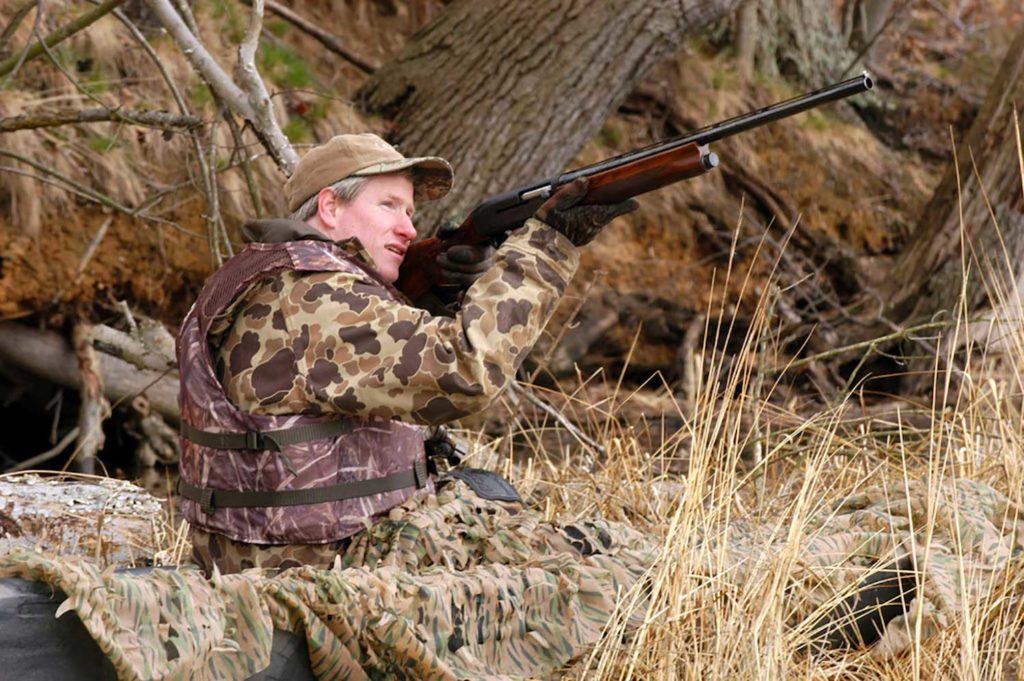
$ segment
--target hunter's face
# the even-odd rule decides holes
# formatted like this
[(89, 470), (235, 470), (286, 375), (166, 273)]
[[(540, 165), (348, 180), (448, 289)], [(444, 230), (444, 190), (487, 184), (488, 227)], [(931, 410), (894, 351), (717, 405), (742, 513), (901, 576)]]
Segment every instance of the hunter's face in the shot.
[(415, 209), (413, 194), (413, 182), (407, 175), (399, 174), (371, 176), (353, 201), (349, 203), (336, 202), (324, 221), (329, 228), (328, 235), (335, 240), (357, 237), (372, 259), (378, 271), (387, 282), (397, 281), (399, 269), (409, 245), (416, 236), (416, 231), (412, 221)]

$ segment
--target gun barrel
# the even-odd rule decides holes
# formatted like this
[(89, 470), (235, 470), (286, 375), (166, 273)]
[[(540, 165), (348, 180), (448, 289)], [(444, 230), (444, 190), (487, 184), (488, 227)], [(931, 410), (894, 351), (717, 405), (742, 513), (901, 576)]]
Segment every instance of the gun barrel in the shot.
[(720, 122), (673, 141), (673, 143), (683, 144), (696, 141), (700, 144), (707, 144), (744, 131), (841, 99), (870, 90), (874, 85), (869, 73), (865, 72), (859, 76), (826, 87), (779, 103)]
[(828, 86), (812, 92), (719, 122), (686, 135), (636, 150), (574, 170), (559, 176), (553, 184), (549, 179), (544, 184), (562, 185), (582, 176), (588, 176), (642, 159), (652, 154), (694, 143), (702, 146), (735, 134), (844, 98), (867, 91), (874, 86), (869, 73), (865, 72), (859, 76)]

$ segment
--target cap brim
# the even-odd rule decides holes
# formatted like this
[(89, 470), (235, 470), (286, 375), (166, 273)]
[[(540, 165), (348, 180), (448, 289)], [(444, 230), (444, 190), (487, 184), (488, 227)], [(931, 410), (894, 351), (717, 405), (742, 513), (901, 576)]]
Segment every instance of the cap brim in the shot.
[(431, 201), (444, 197), (452, 189), (454, 173), (451, 166), (445, 159), (438, 157), (418, 157), (378, 163), (353, 172), (351, 176), (369, 176), (409, 170), (413, 170), (414, 196), (416, 200)]

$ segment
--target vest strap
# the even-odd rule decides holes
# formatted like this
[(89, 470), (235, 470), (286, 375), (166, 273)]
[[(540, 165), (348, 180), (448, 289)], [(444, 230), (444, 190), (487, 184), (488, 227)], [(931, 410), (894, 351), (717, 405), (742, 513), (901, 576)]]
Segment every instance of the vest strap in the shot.
[(352, 431), (352, 424), (346, 420), (326, 421), (289, 428), (269, 431), (215, 432), (199, 430), (187, 422), (182, 422), (180, 434), (185, 438), (199, 445), (216, 449), (237, 450), (256, 450), (281, 452), (284, 447), (304, 442), (335, 437)]
[(178, 479), (177, 494), (199, 504), (205, 513), (211, 514), (218, 508), (262, 507), (294, 506), (357, 498), (412, 487), (420, 489), (426, 486), (429, 479), (425, 461), (417, 460), (412, 468), (382, 477), (327, 486), (295, 490), (255, 491), (224, 490), (195, 486), (182, 478)]

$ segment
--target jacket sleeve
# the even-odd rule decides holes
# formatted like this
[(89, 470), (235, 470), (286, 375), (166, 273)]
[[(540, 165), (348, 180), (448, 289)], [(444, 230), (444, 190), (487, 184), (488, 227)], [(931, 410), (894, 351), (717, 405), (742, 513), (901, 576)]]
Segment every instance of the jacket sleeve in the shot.
[(365, 275), (337, 272), (306, 274), (290, 272), (249, 293), (217, 353), (218, 369), (230, 399), (244, 411), (269, 414), (320, 413), (334, 412), (367, 417), (395, 418), (425, 424), (444, 423), (484, 409), (508, 383), (532, 347), (557, 305), (578, 265), (578, 250), (563, 236), (535, 219), (510, 235), (495, 255), (495, 264), (466, 291), (461, 310), (453, 317), (434, 316), (422, 309), (393, 300), (381, 285)]

